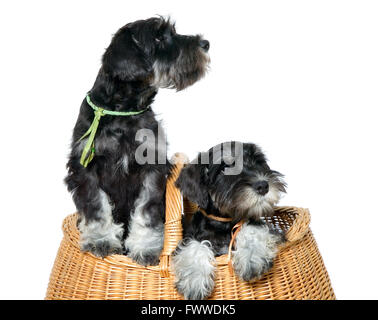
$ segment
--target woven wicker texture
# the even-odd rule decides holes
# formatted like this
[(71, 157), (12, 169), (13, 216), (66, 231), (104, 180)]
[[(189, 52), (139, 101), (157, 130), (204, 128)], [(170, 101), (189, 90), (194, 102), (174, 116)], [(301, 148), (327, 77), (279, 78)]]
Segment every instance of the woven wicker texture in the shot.
[[(165, 240), (159, 266), (144, 267), (135, 263), (128, 257), (121, 255), (114, 255), (101, 259), (96, 257), (89, 253), (82, 253), (79, 248), (79, 234), (76, 226), (77, 214), (70, 215), (63, 222), (64, 237), (61, 243), (52, 271), (45, 299), (173, 299), (182, 299), (174, 287), (174, 277), (171, 269), (170, 256), (182, 236), (181, 218), (183, 210), (187, 214), (191, 214), (195, 207), (187, 201), (182, 199), (180, 192), (175, 188), (174, 183), (183, 165), (180, 161), (174, 168), (173, 173), (167, 182)], [(210, 299), (335, 299), (329, 277), (313, 236), (309, 228), (310, 216), (307, 209), (292, 207), (277, 207), (274, 216), (265, 218), (270, 227), (285, 232), (288, 240), (281, 248), (274, 262), (274, 267), (259, 281), (245, 282), (238, 279), (234, 274), (228, 263), (228, 255), (221, 256), (216, 258), (217, 263), (216, 282), (215, 289)]]

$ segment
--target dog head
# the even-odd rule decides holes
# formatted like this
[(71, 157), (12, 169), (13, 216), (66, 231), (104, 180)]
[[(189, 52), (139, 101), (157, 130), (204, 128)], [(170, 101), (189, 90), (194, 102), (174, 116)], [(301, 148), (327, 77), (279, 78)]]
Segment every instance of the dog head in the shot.
[(254, 144), (235, 142), (227, 142), (212, 148), (207, 152), (199, 154), (197, 158), (182, 170), (176, 184), (184, 196), (204, 209), (213, 208), (217, 209), (221, 215), (230, 216), (235, 220), (255, 218), (272, 213), (274, 206), (279, 200), (282, 193), (286, 192), (282, 174), (269, 168), (265, 156), (259, 147)]
[(181, 35), (176, 32), (175, 25), (167, 19), (158, 17), (145, 20), (140, 20), (126, 25), (119, 30), (114, 36), (102, 59), (102, 68), (105, 73), (112, 77), (117, 78), (123, 81), (139, 81), (148, 82), (158, 88), (165, 87), (181, 90), (187, 87), (197, 81), (205, 75), (209, 62), (208, 49), (209, 51), (209, 42), (198, 35)]

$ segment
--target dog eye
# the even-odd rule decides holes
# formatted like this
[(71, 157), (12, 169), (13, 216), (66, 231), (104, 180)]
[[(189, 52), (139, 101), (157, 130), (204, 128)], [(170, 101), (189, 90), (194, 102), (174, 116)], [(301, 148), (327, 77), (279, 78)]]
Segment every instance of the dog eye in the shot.
[(169, 41), (172, 37), (172, 32), (165, 32), (155, 38), (155, 40), (157, 43), (165, 41), (163, 42), (165, 42)]
[(164, 34), (162, 35), (161, 35), (155, 38), (155, 41), (158, 43), (162, 42), (167, 40), (168, 36)]

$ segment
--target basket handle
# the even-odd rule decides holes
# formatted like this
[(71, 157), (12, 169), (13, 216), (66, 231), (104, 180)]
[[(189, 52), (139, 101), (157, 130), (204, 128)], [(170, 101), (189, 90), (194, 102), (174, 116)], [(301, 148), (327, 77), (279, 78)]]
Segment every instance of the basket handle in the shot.
[[(311, 218), (310, 215), (309, 210), (305, 208), (296, 208), (296, 214), (295, 219), (293, 223), (290, 227), (285, 233), (287, 242), (286, 242), (284, 246), (286, 247), (299, 240), (302, 239), (307, 232), (308, 231)], [(286, 208), (290, 211), (290, 207), (280, 207), (280, 211), (285, 211)]]
[(183, 198), (179, 189), (174, 184), (178, 177), (181, 170), (186, 162), (188, 162), (187, 157), (181, 153), (176, 153), (172, 160), (174, 164), (172, 168), (166, 184), (166, 202), (165, 215), (164, 242), (163, 249), (160, 258), (160, 265), (159, 263), (160, 275), (163, 277), (168, 277), (169, 273), (170, 257), (173, 252), (182, 238), (182, 226), (183, 204)]

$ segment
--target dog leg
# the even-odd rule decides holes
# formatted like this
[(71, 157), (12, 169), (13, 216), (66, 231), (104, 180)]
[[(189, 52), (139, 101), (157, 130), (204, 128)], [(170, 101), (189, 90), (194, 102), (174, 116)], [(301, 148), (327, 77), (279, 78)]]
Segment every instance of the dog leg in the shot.
[(73, 163), (77, 162), (69, 161), (70, 170), (69, 174), (65, 179), (68, 189), (72, 194), (74, 202), (79, 213), (78, 226), (80, 233), (80, 246), (82, 251), (86, 252), (90, 252), (99, 257), (104, 257), (111, 254), (122, 252), (122, 244), (121, 240), (123, 235), (123, 225), (114, 223), (112, 213), (112, 207), (108, 195), (102, 189), (98, 187), (98, 179), (97, 174), (88, 170), (84, 170), (80, 167), (74, 167)]
[(165, 173), (153, 171), (146, 174), (140, 193), (135, 203), (135, 207), (131, 217), (131, 221), (129, 225), (129, 232), (124, 244), (128, 256), (141, 265), (154, 265), (158, 264), (164, 241), (164, 203), (165, 181)]
[(234, 270), (238, 277), (245, 281), (259, 278), (265, 273), (271, 269), (273, 265), (273, 261), (277, 253), (277, 245), (283, 241), (283, 237), (284, 236), (271, 232), (266, 224), (250, 224), (246, 225), (243, 225), (236, 237), (236, 250), (232, 252), (232, 257)]
[(121, 241), (123, 233), (123, 228), (122, 224), (115, 224), (112, 215), (112, 208), (107, 194), (100, 188), (96, 190), (97, 194), (87, 203), (81, 212), (78, 227), (80, 234), (80, 242), (81, 250), (85, 252), (90, 252), (99, 257), (104, 257), (111, 254), (122, 253), (122, 245)]
[(176, 250), (172, 260), (175, 277), (175, 284), (178, 291), (181, 294), (187, 299), (201, 300), (210, 296), (214, 288), (215, 268), (215, 261), (214, 252), (212, 251), (210, 242), (206, 241), (189, 240), (187, 243), (183, 242)]

